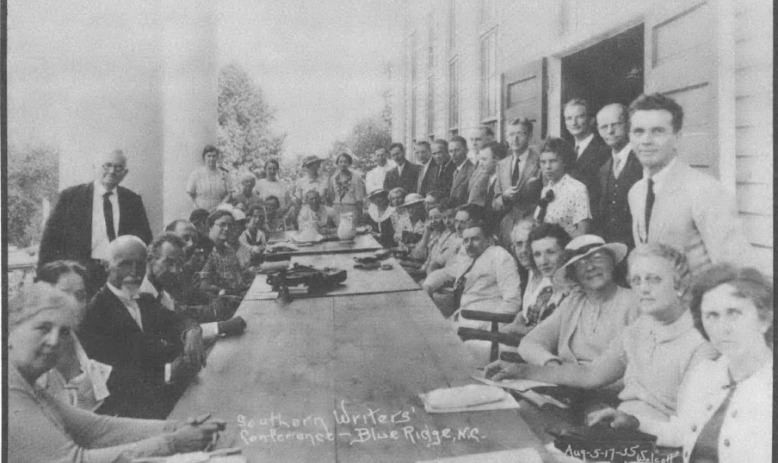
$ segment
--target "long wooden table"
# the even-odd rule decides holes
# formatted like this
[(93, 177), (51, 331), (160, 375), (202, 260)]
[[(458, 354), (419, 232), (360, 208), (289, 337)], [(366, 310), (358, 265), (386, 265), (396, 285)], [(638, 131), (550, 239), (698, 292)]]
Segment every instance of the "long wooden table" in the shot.
[[(325, 254), (305, 256), (292, 256), (291, 265), (298, 264), (319, 268), (330, 267), (347, 271), (347, 278), (345, 282), (327, 292), (326, 296), (342, 296), (360, 294), (371, 294), (389, 292), (418, 290), (419, 286), (404, 270), (396, 259), (390, 258), (383, 260), (380, 264), (389, 264), (392, 268), (387, 270), (379, 268), (367, 270), (353, 267), (357, 263), (353, 258), (368, 256), (373, 253), (364, 253), (340, 254)], [(267, 283), (267, 275), (259, 274), (243, 300), (255, 300), (266, 299), (273, 289)]]
[(287, 241), (298, 248), (298, 250), (282, 253), (294, 256), (299, 256), (323, 254), (332, 254), (374, 251), (382, 249), (382, 246), (377, 242), (373, 236), (368, 234), (358, 235), (351, 241), (325, 241), (308, 245), (301, 245), (290, 239), (294, 232), (277, 232), (270, 234), (269, 238), (270, 242), (276, 242)]
[(469, 384), (476, 367), (452, 328), (422, 291), (407, 291), (296, 300), (285, 306), (272, 301), (244, 301), (237, 312), (249, 324), (242, 336), (220, 340), (210, 354), (207, 365), (181, 399), (170, 417), (179, 419), (206, 411), (226, 420), (238, 435), (237, 440), (249, 462), (410, 462), (520, 448), (532, 447), (548, 458), (538, 439), (515, 410), (445, 414), (426, 414), (418, 394), (439, 388)]

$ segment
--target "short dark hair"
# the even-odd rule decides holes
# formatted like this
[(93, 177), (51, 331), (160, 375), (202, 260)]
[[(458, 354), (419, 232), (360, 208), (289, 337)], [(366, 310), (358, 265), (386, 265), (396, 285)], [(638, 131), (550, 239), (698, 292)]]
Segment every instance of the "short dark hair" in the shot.
[(265, 204), (269, 201), (276, 201), (279, 205), (280, 207), (280, 200), (277, 196), (273, 195), (268, 195), (265, 199)]
[(82, 279), (85, 287), (89, 286), (86, 268), (81, 264), (72, 260), (55, 260), (44, 265), (38, 270), (34, 282), (44, 282), (52, 285), (56, 285), (60, 278), (64, 275), (72, 273), (79, 275)]
[(465, 230), (473, 228), (478, 228), (482, 230), (483, 236), (487, 238), (491, 237), (491, 229), (487, 221), (479, 220), (473, 220), (472, 217), (467, 224)]
[(162, 246), (166, 243), (168, 243), (181, 249), (184, 249), (186, 245), (184, 241), (176, 234), (169, 232), (164, 232), (152, 241), (148, 248), (147, 261), (150, 262), (159, 258), (160, 256)]
[(374, 153), (380, 150), (383, 150), (388, 152), (387, 148), (383, 146), (379, 146), (374, 149)]
[(439, 202), (437, 206), (438, 210), (441, 211), (455, 209), (456, 207), (456, 203), (454, 198), (448, 197), (443, 197)]
[(277, 168), (280, 168), (280, 165), (278, 160), (274, 158), (270, 158), (272, 159), (268, 159), (265, 163), (265, 167), (266, 166), (269, 164), (275, 164)]
[(496, 159), (500, 160), (504, 159), (507, 155), (507, 151), (504, 145), (496, 141), (491, 141), (482, 146), (480, 150), (490, 149)]
[[(528, 237), (527, 244), (531, 251), (532, 242), (538, 241), (542, 239), (549, 238), (555, 239), (560, 248), (564, 251), (565, 248), (571, 239), (570, 235), (566, 232), (564, 228), (558, 224), (552, 223), (542, 223), (531, 230)], [(533, 267), (538, 268), (532, 256), (532, 252), (530, 252), (530, 261)]]
[(470, 222), (471, 221), (486, 222), (486, 211), (484, 207), (480, 205), (472, 203), (467, 203), (457, 208), (457, 212), (462, 211), (468, 213)]
[(201, 156), (203, 160), (207, 154), (211, 152), (215, 152), (218, 156), (219, 152), (220, 154), (219, 149), (212, 145), (206, 145), (203, 149), (202, 154)]
[(628, 112), (630, 121), (634, 113), (638, 111), (663, 110), (670, 112), (672, 119), (672, 126), (675, 133), (681, 130), (683, 125), (683, 108), (673, 99), (658, 93), (652, 94), (642, 94), (629, 105)]
[(576, 160), (575, 154), (571, 145), (562, 138), (552, 137), (547, 137), (540, 146), (539, 153), (552, 152), (556, 154), (564, 164), (566, 172), (572, 167)]
[(494, 137), (494, 133), (493, 129), (490, 126), (482, 125), (478, 127), (479, 132), (483, 133), (491, 137)]
[(701, 310), (702, 299), (706, 293), (724, 284), (730, 285), (735, 290), (734, 295), (752, 302), (756, 309), (761, 321), (770, 321), (771, 325), (765, 334), (766, 343), (771, 347), (773, 346), (774, 288), (773, 281), (753, 267), (739, 268), (727, 263), (710, 267), (696, 277), (692, 287), (692, 297), (690, 307), (695, 326), (706, 340), (710, 339), (703, 326)]
[(264, 210), (263, 206), (257, 204), (253, 204), (255, 205), (250, 206), (246, 213), (247, 218), (254, 215), (254, 212), (258, 210), (259, 211), (264, 215)]
[(190, 213), (189, 221), (194, 224), (206, 222), (210, 214), (208, 210), (204, 209), (195, 209)]
[(217, 209), (212, 213), (208, 216), (207, 223), (209, 229), (213, 227), (216, 221), (225, 216), (228, 216), (234, 218), (231, 212), (225, 210), (221, 210)]
[(582, 98), (575, 97), (571, 99), (564, 105), (563, 110), (569, 107), (574, 106), (581, 106), (585, 108), (587, 116), (593, 117), (592, 109), (588, 101)]
[(338, 162), (341, 157), (343, 157), (347, 159), (349, 165), (353, 164), (353, 160), (352, 156), (347, 153), (343, 152), (338, 155), (336, 159), (336, 163)]
[(404, 154), (405, 150), (404, 146), (403, 144), (398, 142), (393, 142), (395, 143), (391, 143), (389, 147), (389, 151), (394, 150), (392, 149), (399, 148)]
[(448, 141), (447, 141), (443, 139), (435, 139), (432, 143), (440, 146), (447, 152), (448, 152), (449, 145), (448, 147)]
[(525, 117), (518, 117), (520, 118), (515, 118), (510, 121), (508, 125), (511, 126), (516, 126), (520, 125), (523, 126), (530, 136), (533, 132), (534, 125), (531, 120)]
[(450, 139), (449, 143), (460, 143), (466, 149), (469, 147), (465, 138), (457, 135), (458, 136), (454, 136)]
[(426, 141), (422, 140), (421, 141), (417, 141), (416, 140), (415, 145), (423, 146), (428, 150), (430, 150), (430, 143)]
[(184, 223), (189, 223), (191, 222), (184, 219), (175, 219), (166, 226), (164, 230), (166, 232), (175, 232), (179, 225), (179, 224)]

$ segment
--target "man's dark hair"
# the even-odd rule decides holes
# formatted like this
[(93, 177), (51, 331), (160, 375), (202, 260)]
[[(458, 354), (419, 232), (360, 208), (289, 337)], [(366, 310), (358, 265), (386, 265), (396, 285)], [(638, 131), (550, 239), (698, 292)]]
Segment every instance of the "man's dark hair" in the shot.
[(190, 223), (190, 222), (184, 219), (176, 219), (171, 222), (165, 227), (164, 231), (167, 232), (175, 232), (179, 225), (179, 224), (186, 223)]
[(491, 137), (494, 137), (494, 132), (492, 128), (488, 126), (484, 125), (480, 126), (479, 126), (478, 130), (482, 133), (487, 135)]
[(34, 282), (45, 282), (52, 285), (56, 285), (61, 276), (72, 273), (79, 275), (83, 280), (85, 287), (88, 287), (87, 271), (85, 267), (76, 261), (68, 260), (58, 260), (47, 263), (38, 270)]
[(496, 141), (491, 141), (482, 146), (481, 149), (482, 150), (489, 148), (497, 161), (504, 159), (507, 155), (507, 151), (504, 145)]
[(234, 218), (231, 212), (224, 210), (218, 210), (218, 209), (212, 213), (208, 216), (207, 223), (209, 229), (212, 228), (216, 221), (225, 216), (228, 216)]
[(524, 127), (530, 137), (532, 135), (534, 126), (531, 120), (525, 117), (518, 117), (520, 118), (515, 118), (510, 121), (508, 125), (511, 126), (516, 126), (520, 125)]
[(457, 135), (458, 136), (453, 136), (449, 141), (449, 143), (460, 143), (466, 150), (468, 147), (467, 142), (465, 138)]
[(423, 146), (428, 150), (430, 150), (430, 144), (426, 141), (423, 140), (415, 142), (415, 145)]
[(205, 222), (208, 218), (210, 214), (208, 210), (204, 209), (196, 209), (190, 214), (189, 221), (196, 225), (196, 224)]
[(161, 249), (165, 242), (182, 249), (184, 249), (186, 245), (184, 241), (180, 237), (173, 233), (169, 232), (165, 232), (160, 235), (149, 245), (147, 259), (150, 262), (159, 258), (161, 253)]
[(484, 207), (477, 204), (471, 203), (467, 203), (457, 208), (457, 212), (462, 211), (468, 213), (469, 219), (471, 221), (486, 222), (486, 211)]
[(437, 139), (432, 142), (432, 143), (440, 146), (447, 152), (448, 152), (449, 146), (449, 142), (443, 139)]
[(539, 150), (539, 153), (552, 152), (556, 154), (564, 164), (566, 173), (571, 169), (576, 160), (576, 157), (572, 147), (564, 139), (555, 137), (547, 137), (543, 142)]
[(403, 144), (398, 142), (393, 142), (389, 147), (389, 151), (391, 151), (396, 148), (398, 148), (404, 153), (405, 153), (405, 149)]
[(682, 128), (683, 122), (683, 108), (673, 99), (658, 93), (648, 95), (642, 94), (631, 103), (628, 109), (629, 119), (631, 122), (631, 118), (635, 112), (640, 111), (661, 110), (668, 111), (672, 117), (672, 126), (675, 133), (679, 132)]

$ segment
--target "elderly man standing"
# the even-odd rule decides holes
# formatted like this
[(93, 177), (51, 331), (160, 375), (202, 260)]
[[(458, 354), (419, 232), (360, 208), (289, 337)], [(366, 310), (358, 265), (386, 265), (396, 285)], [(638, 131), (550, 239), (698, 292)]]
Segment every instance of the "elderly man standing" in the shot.
[[(520, 281), (514, 259), (505, 249), (494, 244), (490, 234), (482, 222), (469, 223), (463, 234), (463, 245), (468, 257), (465, 269), (458, 268), (457, 273), (448, 276), (455, 278), (454, 289), (454, 301), (459, 310), (453, 315), (457, 327), (464, 327), (489, 330), (491, 323), (466, 319), (460, 316), (461, 310), (472, 310), (485, 312), (515, 314), (521, 310)], [(466, 344), (478, 361), (485, 363), (489, 360), (490, 343), (481, 341), (467, 341)], [(425, 280), (423, 287), (431, 297), (434, 290)], [(456, 267), (444, 267), (445, 271)]]
[(139, 418), (163, 418), (167, 416), (189, 380), (205, 363), (201, 329), (195, 322), (163, 308), (161, 304), (151, 297), (140, 297), (140, 288), (147, 270), (147, 253), (145, 244), (135, 236), (122, 236), (111, 242), (107, 248), (107, 281), (89, 305), (79, 334), (88, 356), (113, 367), (107, 384), (110, 394), (97, 413)]
[(389, 151), (391, 159), (395, 162), (396, 166), (387, 172), (384, 182), (383, 188), (391, 192), (394, 188), (401, 187), (407, 194), (417, 192), (417, 181), (419, 176), (420, 166), (411, 162), (406, 159), (404, 146), (400, 143), (391, 143)]
[(449, 145), (451, 158), (455, 168), (452, 181), (450, 196), (454, 202), (455, 206), (461, 205), (468, 202), (469, 193), (470, 179), (475, 171), (475, 165), (467, 156), (468, 149), (467, 142), (463, 137), (457, 136), (451, 138)]
[(373, 160), (376, 164), (376, 167), (370, 170), (366, 175), (365, 183), (366, 191), (368, 194), (380, 189), (384, 189), (384, 180), (387, 172), (394, 167), (394, 163), (389, 161), (387, 149), (383, 147), (378, 147), (373, 154)]
[(592, 115), (592, 109), (587, 101), (579, 98), (574, 98), (565, 104), (563, 113), (566, 127), (568, 131), (574, 138), (574, 148), (577, 160), (570, 170), (570, 175), (585, 184), (588, 192), (591, 206), (596, 205), (599, 199), (599, 184), (598, 175), (601, 167), (610, 157), (611, 150), (595, 132), (594, 127), (594, 119)]
[(144, 206), (141, 197), (135, 193), (119, 185), (129, 171), (127, 167), (127, 158), (120, 149), (100, 156), (94, 166), (96, 175), (95, 181), (71, 187), (62, 191), (58, 201), (46, 223), (40, 246), (38, 268), (55, 260), (75, 260), (87, 266), (92, 293), (103, 284), (106, 278), (103, 263), (108, 257), (107, 249), (110, 242), (122, 235), (135, 235), (145, 243), (150, 243), (152, 235)]
[(694, 276), (712, 264), (727, 262), (743, 266), (751, 262), (752, 250), (741, 225), (734, 199), (717, 180), (692, 168), (678, 157), (677, 146), (682, 134), (683, 108), (671, 98), (658, 94), (640, 96), (629, 106), (630, 128), (630, 140), (643, 167), (643, 178), (633, 186), (629, 193), (629, 204), (633, 219), (633, 236), (636, 243), (656, 242), (671, 246), (685, 253)]
[(540, 169), (538, 153), (529, 147), (529, 142), (532, 138), (533, 126), (532, 122), (524, 117), (512, 120), (507, 128), (507, 134), (511, 155), (500, 161), (497, 166), (496, 179), (494, 189), (493, 209), (506, 214), (500, 225), (499, 239), (503, 243), (508, 243), (510, 239), (510, 233), (516, 222), (534, 211), (538, 203), (543, 185)]

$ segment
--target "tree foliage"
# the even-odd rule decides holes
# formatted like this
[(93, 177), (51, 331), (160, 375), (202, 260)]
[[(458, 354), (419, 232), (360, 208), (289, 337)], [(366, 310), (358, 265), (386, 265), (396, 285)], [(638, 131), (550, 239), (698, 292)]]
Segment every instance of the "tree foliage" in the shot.
[(43, 223), (43, 201), (47, 200), (54, 205), (58, 193), (59, 173), (59, 152), (55, 149), (43, 146), (33, 147), (27, 146), (20, 148), (9, 145), (8, 150), (7, 168), (8, 180), (8, 243), (20, 247), (26, 247), (39, 242), (42, 235)]
[(269, 157), (280, 157), (283, 151), (283, 144), (287, 134), (275, 134), (270, 127), (275, 118), (275, 109), (266, 102), (261, 90), (241, 67), (234, 63), (223, 67), (220, 71), (218, 81), (219, 88), (218, 107), (218, 140), (217, 144), (223, 155), (223, 161), (230, 170), (257, 172)]
[(352, 168), (362, 172), (366, 172), (376, 166), (372, 159), (372, 155), (378, 147), (383, 147), (388, 148), (391, 143), (391, 130), (382, 115), (363, 119), (357, 122), (346, 139), (333, 142), (329, 156), (334, 162), (340, 153), (345, 152), (351, 154), (354, 160)]

